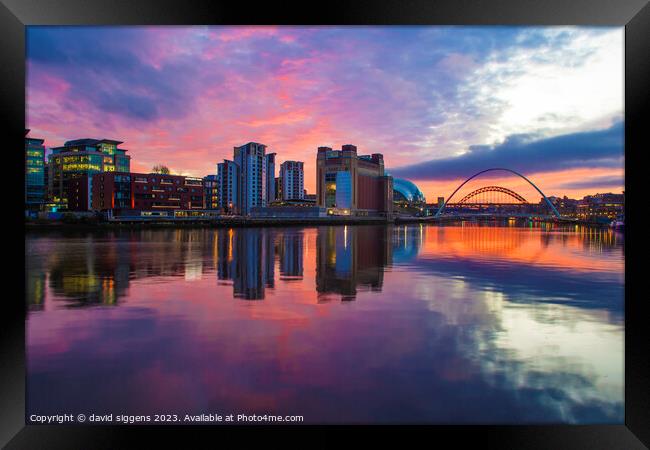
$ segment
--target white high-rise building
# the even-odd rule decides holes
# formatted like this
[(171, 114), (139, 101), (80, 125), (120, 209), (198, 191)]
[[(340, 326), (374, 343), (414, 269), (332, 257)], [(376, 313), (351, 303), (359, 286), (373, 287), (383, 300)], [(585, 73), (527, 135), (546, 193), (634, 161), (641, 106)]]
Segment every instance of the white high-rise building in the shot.
[(267, 159), (265, 154), (266, 146), (258, 143), (250, 142), (242, 146), (234, 148), (234, 161), (239, 168), (238, 210), (241, 215), (249, 215), (253, 207), (264, 207), (267, 203)]
[(217, 163), (217, 177), (219, 185), (219, 204), (221, 209), (226, 213), (237, 214), (239, 213), (239, 204), (238, 200), (239, 196), (239, 166), (232, 161), (224, 160), (224, 163)]
[(280, 179), (282, 195), (282, 200), (300, 200), (304, 199), (304, 163), (300, 161), (286, 161), (281, 164), (280, 171)]

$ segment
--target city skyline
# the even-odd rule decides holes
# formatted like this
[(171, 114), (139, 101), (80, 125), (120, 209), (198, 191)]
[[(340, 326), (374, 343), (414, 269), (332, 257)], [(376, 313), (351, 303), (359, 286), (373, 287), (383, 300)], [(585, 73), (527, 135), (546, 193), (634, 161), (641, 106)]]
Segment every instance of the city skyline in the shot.
[[(216, 174), (216, 164), (231, 156), (232, 148), (250, 141), (266, 144), (270, 152), (277, 153), (278, 165), (287, 160), (305, 161), (305, 189), (315, 194), (316, 148), (322, 146), (358, 145), (360, 154), (383, 153), (388, 174), (414, 181), (432, 203), (436, 196), (446, 196), (465, 178), (487, 165), (511, 167), (533, 177), (547, 195), (566, 195), (577, 198), (598, 192), (623, 191), (623, 28), (546, 27), (209, 27), (27, 27), (27, 124), (32, 136), (44, 138), (47, 148), (62, 145), (67, 140), (88, 137), (121, 139), (133, 158), (133, 172), (148, 172), (155, 163), (167, 164), (174, 173), (196, 176)], [(529, 188), (510, 176), (503, 183), (535, 202)]]

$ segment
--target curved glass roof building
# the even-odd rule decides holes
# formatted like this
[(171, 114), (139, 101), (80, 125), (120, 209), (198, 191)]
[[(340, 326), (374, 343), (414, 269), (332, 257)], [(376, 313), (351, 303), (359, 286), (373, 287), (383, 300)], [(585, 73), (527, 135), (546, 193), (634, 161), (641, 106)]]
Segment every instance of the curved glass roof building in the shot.
[(413, 182), (403, 179), (397, 178), (393, 178), (393, 200), (396, 202), (421, 203), (427, 202), (424, 195), (421, 191)]

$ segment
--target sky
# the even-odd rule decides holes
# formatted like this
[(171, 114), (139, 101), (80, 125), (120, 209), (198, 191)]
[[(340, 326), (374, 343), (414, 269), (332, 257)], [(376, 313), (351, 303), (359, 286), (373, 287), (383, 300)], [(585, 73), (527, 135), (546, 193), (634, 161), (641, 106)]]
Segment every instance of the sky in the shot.
[[(58, 147), (68, 140), (88, 137), (120, 140), (131, 156), (131, 171), (146, 172), (161, 162), (178, 174), (201, 176), (216, 173), (216, 164), (233, 156), (233, 147), (252, 141), (266, 144), (278, 161), (299, 160), (305, 163), (305, 189), (314, 194), (317, 146), (356, 145), (360, 154), (382, 153), (389, 174), (416, 182), (431, 203), (438, 196), (448, 196), (461, 182), (483, 168), (503, 167), (522, 172), (548, 195), (566, 195), (577, 198), (598, 192), (621, 192), (624, 188), (624, 33), (623, 27), (368, 26), (346, 27), (231, 26), (57, 27), (31, 26), (27, 28), (26, 128), (31, 129), (30, 136), (44, 138), (46, 147)], [(538, 201), (540, 195), (523, 180), (507, 172), (493, 171), (471, 181), (463, 190), (496, 184), (512, 189), (531, 201)]]

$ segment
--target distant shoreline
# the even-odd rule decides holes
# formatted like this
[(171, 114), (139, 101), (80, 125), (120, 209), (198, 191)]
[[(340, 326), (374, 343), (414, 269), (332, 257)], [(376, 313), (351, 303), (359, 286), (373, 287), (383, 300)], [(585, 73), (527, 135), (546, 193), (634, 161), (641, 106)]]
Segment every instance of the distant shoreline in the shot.
[(212, 228), (235, 227), (279, 227), (288, 226), (292, 227), (309, 226), (338, 225), (383, 225), (394, 224), (396, 221), (378, 217), (366, 218), (361, 217), (349, 218), (324, 218), (235, 218), (200, 220), (182, 220), (118, 221), (89, 221), (67, 222), (59, 221), (37, 222), (25, 222), (26, 230), (95, 229), (135, 229), (158, 228)]
[[(313, 226), (342, 225), (398, 225), (412, 223), (434, 224), (436, 225), (471, 220), (459, 218), (446, 218), (442, 220), (435, 220), (421, 217), (388, 219), (383, 217), (341, 217), (333, 218), (329, 217), (311, 218), (253, 218), (234, 217), (227, 218), (204, 220), (180, 220), (122, 221), (118, 222), (100, 221), (85, 221), (81, 220), (72, 222), (56, 221), (25, 221), (25, 231), (68, 230), (72, 229), (87, 230), (103, 230), (169, 228), (217, 228), (232, 227), (236, 228), (255, 227), (290, 227)], [(586, 221), (570, 222), (560, 222), (560, 224), (572, 224), (602, 228), (606, 228), (607, 224)], [(476, 218), (470, 221), (475, 222), (497, 221), (502, 222), (508, 220), (504, 218)], [(554, 223), (553, 220), (546, 223)], [(519, 220), (527, 220), (523, 218)]]

